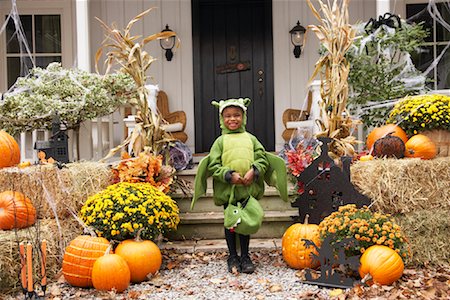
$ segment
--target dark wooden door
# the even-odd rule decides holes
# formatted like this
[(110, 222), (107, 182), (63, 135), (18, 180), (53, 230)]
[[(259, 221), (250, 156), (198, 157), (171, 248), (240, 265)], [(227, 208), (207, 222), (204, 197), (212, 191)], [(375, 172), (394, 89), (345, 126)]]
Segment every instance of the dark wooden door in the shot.
[(252, 101), (247, 113), (247, 130), (258, 137), (267, 150), (274, 151), (274, 112), (273, 89), (272, 9), (272, 1), (266, 0), (192, 0), (194, 66), (195, 142), (196, 152), (208, 152), (215, 139), (221, 134), (218, 117), (218, 110), (210, 104), (212, 100), (221, 100), (230, 98), (249, 97)]

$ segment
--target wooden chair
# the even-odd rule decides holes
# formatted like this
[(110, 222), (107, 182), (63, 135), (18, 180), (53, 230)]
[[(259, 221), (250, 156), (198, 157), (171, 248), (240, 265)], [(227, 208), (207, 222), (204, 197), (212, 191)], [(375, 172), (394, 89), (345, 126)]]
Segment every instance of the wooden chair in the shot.
[(186, 115), (184, 111), (180, 111), (170, 112), (167, 94), (163, 91), (159, 90), (157, 97), (157, 106), (160, 113), (164, 120), (168, 123), (164, 127), (167, 132), (172, 135), (174, 139), (180, 140), (181, 142), (185, 143), (188, 138), (187, 134), (184, 132), (186, 125)]
[(282, 134), (283, 138), (286, 142), (290, 140), (292, 136), (297, 129), (298, 128), (290, 124), (298, 124), (300, 120), (304, 124), (309, 126), (309, 123), (314, 124), (309, 120), (312, 102), (312, 95), (311, 90), (308, 94), (307, 105), (307, 110), (293, 109), (286, 109), (283, 113), (282, 121), (285, 128)]

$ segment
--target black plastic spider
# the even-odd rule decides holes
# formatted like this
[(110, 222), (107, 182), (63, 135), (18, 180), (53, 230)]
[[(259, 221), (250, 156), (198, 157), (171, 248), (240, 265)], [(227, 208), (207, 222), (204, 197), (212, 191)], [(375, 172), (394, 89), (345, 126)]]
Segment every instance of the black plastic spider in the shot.
[(399, 16), (390, 13), (386, 13), (382, 16), (380, 15), (377, 20), (373, 18), (370, 18), (370, 19), (366, 24), (364, 28), (365, 30), (368, 34), (372, 33), (378, 28), (382, 25), (385, 25), (392, 28), (397, 28), (401, 29), (401, 21)]

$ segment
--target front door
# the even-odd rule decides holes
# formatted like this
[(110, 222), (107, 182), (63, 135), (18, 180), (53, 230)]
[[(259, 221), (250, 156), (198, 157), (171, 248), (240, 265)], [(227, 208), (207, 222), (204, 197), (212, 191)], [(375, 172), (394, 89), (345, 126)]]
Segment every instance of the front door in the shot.
[(221, 134), (218, 117), (218, 110), (210, 104), (212, 100), (221, 100), (230, 98), (249, 97), (252, 101), (247, 113), (247, 130), (258, 138), (267, 150), (274, 151), (274, 112), (273, 89), (273, 60), (272, 37), (272, 0), (192, 0), (193, 29), (195, 121), (195, 151), (199, 153), (208, 151), (216, 138)]

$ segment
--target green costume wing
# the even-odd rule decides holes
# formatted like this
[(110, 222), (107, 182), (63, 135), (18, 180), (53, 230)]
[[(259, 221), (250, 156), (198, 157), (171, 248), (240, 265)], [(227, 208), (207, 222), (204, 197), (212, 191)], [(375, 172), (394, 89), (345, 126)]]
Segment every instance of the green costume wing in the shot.
[(211, 176), (210, 172), (208, 171), (209, 159), (210, 161), (209, 155), (208, 155), (201, 160), (198, 166), (197, 172), (195, 177), (194, 186), (194, 195), (191, 204), (191, 210), (193, 210), (193, 208), (197, 199), (206, 193), (207, 185), (207, 178)]
[(264, 176), (264, 180), (268, 185), (276, 187), (282, 199), (287, 202), (289, 201), (288, 197), (287, 178), (287, 173), (285, 161), (280, 157), (266, 151), (266, 156), (268, 163), (268, 168)]

